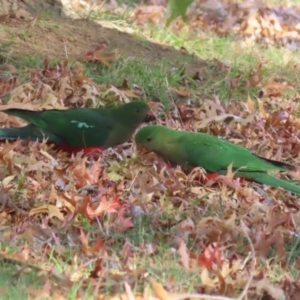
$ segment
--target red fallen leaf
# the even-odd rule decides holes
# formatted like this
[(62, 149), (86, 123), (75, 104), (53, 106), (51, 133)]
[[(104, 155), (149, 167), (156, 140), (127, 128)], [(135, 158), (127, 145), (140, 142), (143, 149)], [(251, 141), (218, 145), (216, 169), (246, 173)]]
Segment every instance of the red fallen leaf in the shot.
[(69, 197), (64, 193), (58, 193), (59, 195), (74, 207), (76, 207), (77, 202), (76, 201), (74, 198), (74, 196)]
[(213, 261), (213, 257), (207, 248), (205, 248), (203, 252), (198, 258), (198, 265), (204, 267), (208, 268), (207, 269), (211, 268)]
[(89, 195), (85, 195), (83, 199), (79, 205), (78, 206), (78, 212), (85, 216), (85, 217), (89, 218), (88, 211), (87, 213), (88, 208), (91, 204), (91, 195), (87, 194)]
[(234, 89), (235, 88), (237, 88), (239, 80), (239, 77), (233, 77), (235, 78), (231, 78), (230, 81), (230, 87)]
[(207, 269), (211, 268), (213, 263), (220, 267), (224, 259), (222, 256), (221, 250), (222, 252), (224, 249), (223, 247), (219, 248), (216, 243), (211, 243), (213, 244), (209, 244), (203, 251), (198, 258), (198, 264), (199, 266), (206, 267)]
[(99, 272), (101, 272), (103, 268), (102, 267), (102, 259), (98, 259), (95, 264), (95, 266), (93, 270), (91, 271), (90, 276), (92, 278), (99, 278)]
[(90, 252), (99, 252), (99, 251), (104, 245), (105, 244), (104, 241), (99, 238), (98, 238), (93, 246), (90, 247)]
[(74, 75), (72, 79), (75, 84), (77, 85), (81, 85), (85, 82), (92, 82), (92, 80), (84, 75), (83, 66), (80, 62), (76, 62), (75, 65), (76, 71), (76, 75)]
[(87, 252), (89, 245), (88, 247), (88, 242), (87, 238), (82, 229), (80, 229), (80, 231), (79, 240), (81, 241), (83, 248), (84, 252)]
[(110, 200), (107, 199), (107, 195), (105, 193), (101, 198), (100, 202), (98, 206), (95, 210), (92, 208), (90, 204), (87, 205), (86, 210), (88, 216), (92, 218), (102, 215), (104, 213), (114, 213), (116, 212), (116, 208), (119, 208), (121, 205), (119, 201), (118, 202), (119, 196), (117, 195), (115, 196)]
[(83, 59), (87, 61), (96, 63), (97, 62), (101, 62), (106, 65), (107, 65), (108, 67), (110, 62), (119, 58), (119, 52), (117, 49), (113, 52), (110, 53), (105, 51), (106, 49), (107, 51), (107, 46), (106, 44), (102, 44), (96, 48), (92, 51), (88, 51), (85, 55), (84, 53)]
[(283, 124), (285, 124), (288, 120), (290, 118), (290, 114), (286, 111), (282, 109), (276, 111), (271, 113), (268, 118), (267, 121), (268, 124), (273, 127), (278, 127), (278, 125)]
[(200, 75), (200, 71), (197, 71), (192, 77), (193, 80), (201, 82), (202, 80), (201, 76)]
[(291, 218), (291, 214), (290, 212), (279, 216), (278, 214), (277, 216), (275, 209), (278, 207), (274, 206), (273, 206), (270, 211), (270, 219), (268, 229), (270, 232), (274, 232), (276, 228), (289, 222), (290, 222)]
[(279, 231), (276, 231), (274, 235), (275, 235), (275, 239), (276, 255), (277, 256), (280, 261), (281, 259), (282, 264), (284, 264), (286, 260), (286, 255), (285, 244), (284, 240), (283, 233), (278, 230)]
[(214, 173), (207, 173), (203, 179), (202, 180), (203, 183), (207, 183), (205, 182), (212, 180), (217, 180), (217, 179), (220, 175), (220, 174), (216, 172)]
[(290, 83), (286, 82), (280, 82), (276, 81), (275, 75), (274, 77), (273, 75), (263, 87), (260, 92), (259, 96), (262, 97), (278, 97), (284, 94), (284, 92), (290, 90), (294, 90), (293, 86)]
[(133, 246), (129, 241), (127, 238), (126, 240), (120, 251), (120, 255), (122, 258), (122, 263), (123, 267), (128, 267), (128, 264), (129, 258), (134, 256), (133, 250)]
[(262, 78), (261, 74), (255, 74), (251, 76), (249, 76), (249, 77), (247, 81), (248, 81), (248, 86), (257, 86), (261, 83), (262, 79)]
[(141, 5), (137, 6), (134, 12), (134, 14), (132, 18), (134, 22), (140, 25), (143, 25), (147, 23), (157, 24), (163, 19), (164, 15), (164, 7), (160, 5)]
[(126, 212), (126, 206), (123, 205), (119, 210), (117, 214), (117, 216), (114, 222), (113, 226), (118, 233), (121, 233), (129, 229), (134, 227), (134, 225), (130, 217), (126, 217), (124, 216)]
[(220, 284), (219, 291), (220, 295), (224, 295), (227, 289), (227, 285), (225, 279), (219, 270), (217, 270), (217, 276), (219, 280)]
[(91, 51), (86, 52), (83, 57), (88, 61), (93, 60), (95, 58), (95, 54), (98, 52), (100, 52), (106, 49), (107, 48), (106, 43), (105, 45), (104, 43), (100, 45), (93, 50)]
[(81, 228), (80, 231), (79, 239), (82, 244), (83, 251), (86, 253), (92, 253), (99, 252), (99, 250), (103, 247), (105, 243), (100, 239), (98, 238), (93, 246), (90, 247), (88, 244), (88, 240), (86, 235), (85, 234)]
[[(102, 171), (102, 167), (103, 168), (99, 159), (96, 161), (94, 161), (94, 162), (88, 170), (90, 175), (91, 181), (92, 183), (96, 183), (98, 180)], [(94, 153), (95, 155), (97, 154), (99, 156), (101, 152), (98, 148), (95, 153), (95, 151), (90, 153), (90, 154)]]
[(231, 187), (236, 188), (240, 187), (240, 184), (244, 182), (244, 178), (240, 177), (229, 178), (229, 177), (215, 173), (207, 173), (201, 180), (202, 183), (205, 184), (209, 181), (214, 181), (218, 182), (223, 183)]
[(257, 86), (261, 83), (262, 79), (262, 74), (261, 72), (264, 61), (263, 59), (261, 62), (259, 62), (257, 66), (252, 70), (251, 74), (247, 79), (247, 85), (248, 87), (253, 86)]
[(181, 46), (180, 49), (180, 53), (184, 55), (188, 54), (188, 51), (185, 47)]

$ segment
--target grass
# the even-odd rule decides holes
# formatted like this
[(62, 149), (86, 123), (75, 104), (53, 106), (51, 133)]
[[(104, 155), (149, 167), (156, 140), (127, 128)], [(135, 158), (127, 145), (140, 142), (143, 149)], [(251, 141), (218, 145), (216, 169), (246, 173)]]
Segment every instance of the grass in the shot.
[(30, 287), (37, 289), (41, 287), (43, 283), (42, 279), (38, 275), (38, 271), (32, 270), (24, 271), (18, 274), (18, 267), (14, 264), (1, 259), (0, 262), (0, 289), (4, 292), (1, 292), (0, 298), (10, 300), (18, 299), (22, 300), (24, 299), (28, 299), (28, 294), (26, 290), (29, 286)]
[(123, 82), (126, 78), (131, 85), (136, 85), (143, 88), (144, 92), (144, 99), (150, 99), (155, 101), (160, 100), (164, 104), (168, 103), (168, 98), (170, 98), (170, 94), (168, 86), (178, 86), (178, 82), (180, 78), (180, 69), (176, 70), (172, 73), (167, 71), (167, 62), (162, 62), (162, 64), (158, 66), (149, 66), (141, 64), (140, 60), (133, 58), (126, 59), (121, 59), (114, 64), (112, 68), (108, 69), (101, 66), (95, 66), (85, 65), (87, 74), (91, 77), (95, 79), (96, 82), (102, 83), (113, 84), (116, 86), (121, 86)]

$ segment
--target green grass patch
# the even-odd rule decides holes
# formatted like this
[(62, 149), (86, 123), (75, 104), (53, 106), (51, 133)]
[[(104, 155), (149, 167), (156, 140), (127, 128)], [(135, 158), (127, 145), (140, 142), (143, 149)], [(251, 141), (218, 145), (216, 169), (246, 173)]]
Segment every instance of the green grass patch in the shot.
[(27, 292), (27, 288), (29, 287), (36, 290), (40, 289), (43, 284), (43, 279), (38, 276), (38, 272), (35, 270), (30, 268), (26, 268), (26, 270), (19, 272), (21, 266), (17, 264), (7, 261), (3, 259), (0, 259), (0, 289), (5, 292), (1, 293), (0, 299), (13, 300), (17, 299), (24, 300), (30, 298)]

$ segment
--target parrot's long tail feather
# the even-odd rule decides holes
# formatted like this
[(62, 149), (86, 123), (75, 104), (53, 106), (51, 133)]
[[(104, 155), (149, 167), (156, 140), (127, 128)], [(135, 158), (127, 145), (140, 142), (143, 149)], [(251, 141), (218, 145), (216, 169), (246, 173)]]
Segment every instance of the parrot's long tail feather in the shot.
[(32, 136), (28, 135), (28, 132), (24, 131), (26, 132), (23, 131), (19, 128), (2, 128), (4, 129), (0, 129), (0, 140), (17, 140), (18, 138), (24, 140), (30, 140), (35, 141), (37, 140), (41, 142), (44, 139), (40, 139), (40, 137)]
[(0, 139), (5, 140), (14, 140), (18, 139), (25, 140), (37, 141), (42, 142), (45, 138), (46, 140), (47, 138), (48, 142), (56, 143), (60, 143), (65, 142), (60, 137), (47, 131), (43, 130), (32, 124), (23, 127), (17, 128), (1, 128), (0, 131)]
[(236, 176), (241, 176), (247, 179), (250, 179), (259, 183), (265, 184), (274, 187), (280, 187), (284, 189), (293, 193), (298, 194), (300, 195), (300, 186), (296, 185), (289, 181), (280, 179), (272, 176), (266, 173), (258, 172), (244, 172), (241, 171), (237, 172)]

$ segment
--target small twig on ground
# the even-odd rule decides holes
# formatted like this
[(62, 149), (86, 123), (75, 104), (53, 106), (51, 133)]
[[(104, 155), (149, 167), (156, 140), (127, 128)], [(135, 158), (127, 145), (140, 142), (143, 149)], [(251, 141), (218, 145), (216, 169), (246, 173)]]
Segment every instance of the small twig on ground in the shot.
[(237, 300), (242, 300), (246, 295), (251, 283), (253, 279), (253, 276), (256, 264), (256, 256), (254, 246), (252, 241), (248, 233), (247, 232), (247, 228), (244, 222), (242, 220), (240, 223), (244, 234), (247, 239), (250, 246), (251, 251), (252, 255), (251, 264), (251, 268), (249, 278), (246, 285), (243, 290), (239, 297), (238, 296)]

